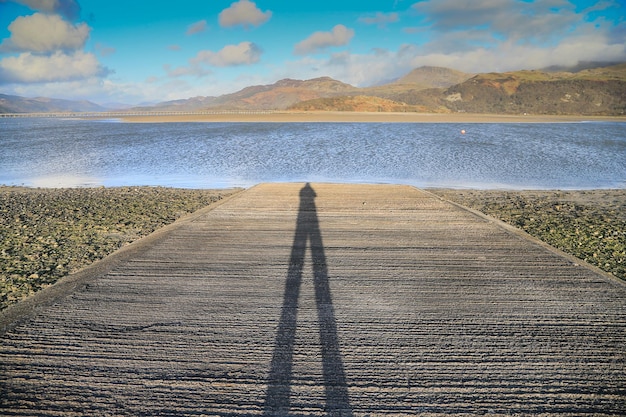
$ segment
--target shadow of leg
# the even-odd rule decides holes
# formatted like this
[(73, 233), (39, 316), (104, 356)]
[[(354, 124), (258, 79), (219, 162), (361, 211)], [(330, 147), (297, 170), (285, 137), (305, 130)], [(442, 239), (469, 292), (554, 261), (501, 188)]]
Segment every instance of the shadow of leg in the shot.
[(343, 362), (339, 346), (336, 322), (330, 287), (325, 254), (317, 217), (311, 220), (311, 226), (309, 235), (311, 247), (314, 275), (314, 283), (319, 325), (320, 339), (322, 354), (322, 361), (326, 400), (326, 410), (330, 416), (352, 416)]
[(271, 416), (288, 415), (290, 400), (290, 389), (293, 361), (293, 350), (297, 321), (297, 315), (298, 299), (300, 290), (306, 245), (307, 235), (298, 229), (295, 234), (285, 286), (282, 310), (275, 342), (265, 403), (265, 415)]
[(293, 352), (297, 319), (297, 309), (307, 241), (310, 241), (314, 276), (314, 280), (320, 335), (323, 374), (325, 387), (326, 413), (331, 416), (352, 416), (343, 363), (339, 347), (336, 322), (332, 300), (325, 256), (314, 199), (316, 194), (308, 183), (300, 192), (300, 204), (284, 294), (282, 310), (272, 359), (264, 410), (265, 415), (277, 416), (289, 414), (293, 360)]

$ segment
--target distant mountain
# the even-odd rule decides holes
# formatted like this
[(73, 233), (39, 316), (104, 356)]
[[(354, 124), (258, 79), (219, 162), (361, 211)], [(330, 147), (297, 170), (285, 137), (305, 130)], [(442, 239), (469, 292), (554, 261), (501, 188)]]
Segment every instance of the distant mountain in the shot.
[[(591, 63), (582, 63), (571, 71), (554, 68), (550, 70), (529, 70), (500, 73), (485, 73), (473, 75), (450, 69), (438, 67), (421, 67), (388, 84), (365, 88), (358, 88), (329, 77), (324, 77), (307, 80), (282, 79), (274, 84), (251, 86), (233, 93), (215, 97), (196, 97), (136, 107), (129, 110), (138, 111), (271, 110), (371, 111), (467, 112), (472, 113), (523, 114), (626, 115), (626, 63), (606, 66), (601, 66)], [(107, 111), (94, 103), (40, 98), (30, 99), (0, 94), (0, 113), (84, 111)]]
[(358, 89), (348, 84), (333, 79), (329, 77), (322, 77), (314, 79), (301, 81), (302, 80), (284, 79), (272, 85), (260, 86), (246, 88), (236, 93), (223, 96), (217, 100), (217, 104), (221, 107), (226, 107), (238, 109), (284, 109), (296, 103), (303, 101), (317, 98), (330, 97), (345, 94), (355, 93)]
[(356, 93), (360, 90), (348, 84), (333, 79), (328, 76), (309, 80), (284, 79), (270, 85), (261, 85), (247, 87), (237, 92), (216, 97), (197, 97), (189, 99), (164, 102), (152, 107), (152, 109), (175, 111), (181, 111), (205, 109), (224, 110), (283, 110), (301, 101), (347, 94)]
[[(626, 63), (604, 67), (592, 66), (585, 69), (581, 66), (577, 72), (517, 71), (502, 73), (486, 73), (472, 76), (451, 70), (432, 67), (420, 67), (391, 84), (360, 90), (369, 96), (381, 97), (390, 100), (380, 105), (370, 98), (369, 105), (356, 104), (352, 96), (335, 97), (331, 99), (306, 101), (295, 105), (292, 109), (371, 111), (406, 111), (451, 112), (506, 114), (603, 115), (626, 115)], [(452, 85), (448, 84), (455, 81), (454, 76), (463, 81)], [(432, 88), (439, 83), (445, 87)], [(359, 110), (366, 107), (372, 110)]]
[[(101, 106), (108, 110), (112, 111), (121, 110), (132, 108), (138, 106), (136, 105), (132, 105), (127, 103), (115, 102), (105, 102), (107, 103), (102, 103)], [(148, 104), (141, 104), (144, 105), (150, 105)]]
[(209, 97), (200, 96), (192, 98), (167, 101), (151, 105), (147, 105), (129, 108), (128, 110), (137, 111), (194, 111), (211, 107), (216, 99), (216, 97)]
[(581, 61), (574, 65), (565, 66), (563, 65), (554, 65), (540, 70), (546, 72), (565, 72), (576, 73), (585, 70), (614, 66), (620, 64), (620, 62), (603, 62), (585, 61)]
[(463, 82), (472, 77), (472, 74), (468, 74), (448, 68), (429, 66), (423, 66), (413, 70), (404, 76), (393, 82), (393, 84), (398, 84), (402, 85), (407, 84), (416, 84), (424, 88), (446, 88)]
[[(439, 104), (457, 112), (517, 114), (521, 113), (540, 114), (621, 115), (626, 114), (626, 63), (615, 66), (583, 70), (576, 73), (563, 72), (553, 73), (538, 71), (521, 71), (502, 73), (479, 74), (464, 82), (446, 89), (438, 94)], [(423, 103), (423, 99), (417, 99), (416, 103)]]
[[(399, 102), (404, 102), (408, 104), (418, 104), (411, 100), (412, 97), (424, 95), (420, 91), (436, 88), (446, 88), (460, 83), (472, 77), (473, 75), (446, 68), (429, 66), (423, 66), (413, 70), (404, 76), (397, 79), (387, 84), (364, 88), (361, 90), (360, 94), (385, 98)], [(428, 103), (419, 103), (420, 108), (428, 107)]]
[(26, 98), (24, 97), (0, 94), (0, 113), (39, 113), (62, 112), (94, 112), (106, 111), (107, 109), (94, 103), (87, 101), (74, 101), (41, 97), (37, 98)]
[(160, 104), (154, 108), (170, 110), (192, 109), (237, 110), (264, 110), (359, 111), (392, 111), (455, 112), (510, 114), (569, 114), (592, 115), (621, 115), (626, 113), (626, 63), (607, 67), (589, 66), (576, 72), (520, 71), (502, 73), (468, 74), (450, 69), (437, 67), (420, 67), (389, 84), (365, 88), (358, 88), (327, 77), (305, 80), (284, 79), (269, 85), (251, 86), (234, 93), (216, 97), (199, 97)]
[[(358, 88), (329, 77), (324, 77), (307, 80), (284, 79), (272, 84), (247, 87), (237, 92), (216, 97), (197, 97), (188, 99), (164, 102), (151, 107), (150, 109), (173, 111), (183, 111), (204, 109), (225, 110), (284, 110), (303, 102), (316, 106), (327, 106), (328, 102), (320, 101), (311, 103), (312, 100), (346, 96), (365, 96), (385, 98), (393, 100), (394, 95), (408, 91), (416, 91), (433, 87), (448, 87), (468, 79), (471, 75), (445, 68), (431, 67), (420, 67), (400, 79), (388, 84), (369, 88)], [(135, 110), (149, 110), (145, 107), (132, 109)], [(355, 105), (343, 103), (343, 107)]]
[(290, 107), (289, 110), (310, 111), (339, 111), (362, 112), (419, 112), (428, 111), (428, 109), (418, 106), (413, 106), (380, 97), (359, 95), (357, 96), (346, 96), (314, 99), (300, 102)]

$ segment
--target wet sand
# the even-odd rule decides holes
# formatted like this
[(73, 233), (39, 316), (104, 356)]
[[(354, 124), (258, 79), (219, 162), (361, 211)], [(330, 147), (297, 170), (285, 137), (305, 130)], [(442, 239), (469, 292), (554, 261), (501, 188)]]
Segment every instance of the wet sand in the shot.
[(139, 115), (119, 116), (122, 121), (135, 123), (180, 122), (276, 122), (280, 123), (295, 122), (348, 122), (401, 123), (565, 123), (589, 121), (615, 121), (626, 122), (626, 117), (580, 116), (524, 115), (470, 114), (465, 113), (439, 114), (432, 113), (352, 112), (278, 112), (253, 112), (247, 113), (241, 112), (206, 114)]
[[(66, 189), (38, 189), (15, 187), (0, 187), (0, 264), (0, 310), (55, 282), (60, 278), (106, 256), (119, 248), (160, 228), (191, 212), (231, 194), (237, 190), (196, 190), (153, 187), (86, 188)], [(428, 189), (441, 197), (480, 211), (509, 223), (558, 248), (592, 264), (622, 279), (626, 279), (626, 190), (537, 191), (466, 190)]]

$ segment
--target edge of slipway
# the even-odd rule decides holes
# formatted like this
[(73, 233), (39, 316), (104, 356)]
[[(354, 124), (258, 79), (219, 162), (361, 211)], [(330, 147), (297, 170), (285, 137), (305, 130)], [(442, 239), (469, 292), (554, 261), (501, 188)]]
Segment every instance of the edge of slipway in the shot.
[(590, 270), (611, 280), (621, 285), (626, 287), (626, 281), (622, 280), (587, 262), (549, 244), (529, 234), (523, 230), (509, 224), (503, 221), (461, 204), (452, 201), (423, 189), (415, 187), (418, 190), (440, 200), (473, 214), (478, 217), (503, 229), (513, 234), (536, 244), (548, 250), (553, 253), (566, 259), (576, 265)]
[[(170, 224), (158, 229), (150, 234), (119, 249), (104, 258), (98, 260), (76, 272), (59, 279), (56, 283), (13, 305), (0, 312), (0, 336), (23, 323), (39, 311), (57, 302), (70, 295), (77, 290), (84, 287), (109, 271), (118, 264), (132, 258), (181, 226), (235, 199), (245, 198), (246, 192), (267, 183), (261, 183), (233, 193), (209, 205), (182, 217)], [(470, 213), (515, 235), (542, 247), (580, 267), (588, 269), (611, 280), (619, 285), (626, 286), (626, 282), (578, 258), (548, 244), (530, 235), (524, 231), (495, 218), (417, 187), (407, 186), (426, 194), (432, 198), (440, 200)], [(334, 183), (315, 183), (334, 185)], [(349, 185), (339, 183), (335, 185)], [(384, 186), (387, 184), (378, 184)]]
[(109, 255), (86, 266), (78, 271), (63, 277), (53, 284), (14, 304), (0, 312), (0, 336), (23, 323), (40, 310), (57, 302), (105, 274), (117, 265), (131, 258), (149, 247), (160, 239), (187, 223), (244, 194), (247, 189), (242, 189), (193, 212), (183, 216), (172, 223), (158, 229), (146, 236), (118, 249)]

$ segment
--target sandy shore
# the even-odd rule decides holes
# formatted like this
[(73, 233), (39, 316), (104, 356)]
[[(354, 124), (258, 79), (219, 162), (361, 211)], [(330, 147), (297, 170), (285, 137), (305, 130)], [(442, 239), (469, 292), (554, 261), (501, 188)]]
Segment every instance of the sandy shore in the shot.
[(626, 122), (626, 117), (570, 116), (530, 115), (507, 115), (458, 113), (448, 114), (415, 113), (367, 112), (286, 112), (250, 113), (183, 114), (159, 115), (136, 115), (116, 117), (126, 122), (140, 123), (175, 122), (277, 122), (281, 123), (292, 122), (348, 122), (403, 123), (565, 123), (589, 121), (615, 121)]
[[(178, 218), (231, 194), (237, 190), (198, 190), (145, 187), (51, 189), (38, 189), (15, 187), (0, 187), (0, 298), (1, 309), (55, 282), (61, 277), (106, 256), (119, 248), (172, 222)], [(621, 278), (626, 280), (626, 190), (544, 191), (508, 191), (428, 189), (439, 196), (478, 210), (507, 222), (552, 245)]]

